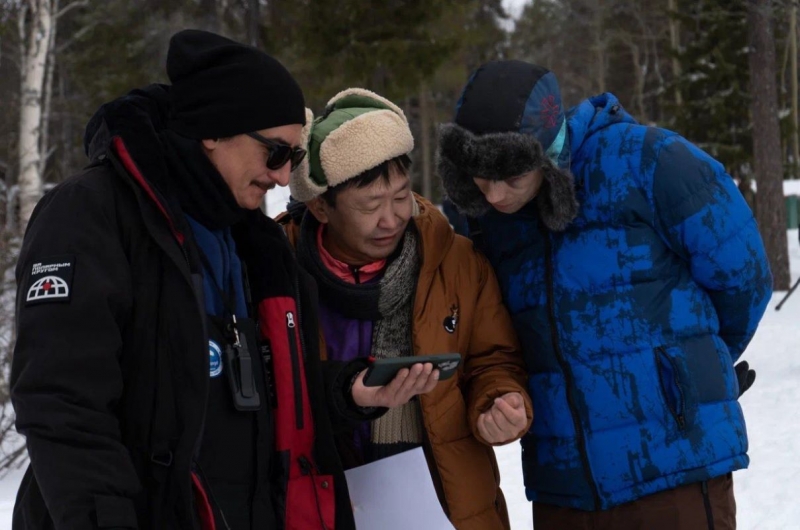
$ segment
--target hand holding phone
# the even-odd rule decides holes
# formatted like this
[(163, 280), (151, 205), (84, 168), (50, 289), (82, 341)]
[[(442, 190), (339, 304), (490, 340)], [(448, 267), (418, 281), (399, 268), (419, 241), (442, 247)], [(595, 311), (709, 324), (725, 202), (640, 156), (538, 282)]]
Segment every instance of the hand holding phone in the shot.
[(368, 370), (361, 371), (352, 387), (352, 397), (354, 402), (361, 407), (384, 407), (391, 408), (405, 404), (412, 398), (417, 395), (426, 393), (432, 390), (438, 382), (439, 372), (433, 368), (432, 363), (418, 364), (401, 369), (397, 374), (388, 384), (381, 386), (365, 386), (363, 382)]
[(461, 360), (461, 356), (458, 352), (432, 355), (395, 357), (391, 358), (370, 358), (370, 365), (364, 378), (364, 386), (383, 386), (389, 384), (403, 368), (411, 368), (413, 365), (431, 363), (435, 369), (439, 369), (439, 380), (445, 380), (455, 374)]

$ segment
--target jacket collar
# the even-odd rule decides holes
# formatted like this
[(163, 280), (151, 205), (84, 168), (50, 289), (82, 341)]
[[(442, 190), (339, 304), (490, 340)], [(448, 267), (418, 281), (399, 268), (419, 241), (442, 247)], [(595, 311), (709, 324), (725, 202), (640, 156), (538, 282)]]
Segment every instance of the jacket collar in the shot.
[(585, 100), (569, 111), (568, 116), (569, 139), (572, 154), (577, 154), (588, 137), (613, 124), (622, 123), (637, 124), (636, 120), (621, 106), (617, 97), (610, 93), (604, 93)]

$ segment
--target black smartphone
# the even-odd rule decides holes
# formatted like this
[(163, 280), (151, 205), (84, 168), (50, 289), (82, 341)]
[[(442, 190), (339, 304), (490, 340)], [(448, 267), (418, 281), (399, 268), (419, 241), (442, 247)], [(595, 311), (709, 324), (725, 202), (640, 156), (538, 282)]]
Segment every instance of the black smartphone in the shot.
[(439, 380), (445, 380), (451, 377), (456, 371), (461, 360), (461, 356), (458, 352), (432, 355), (374, 359), (370, 357), (370, 365), (364, 377), (363, 384), (370, 387), (383, 386), (391, 382), (399, 371), (403, 368), (410, 368), (413, 364), (424, 363), (432, 363), (435, 369), (439, 370)]

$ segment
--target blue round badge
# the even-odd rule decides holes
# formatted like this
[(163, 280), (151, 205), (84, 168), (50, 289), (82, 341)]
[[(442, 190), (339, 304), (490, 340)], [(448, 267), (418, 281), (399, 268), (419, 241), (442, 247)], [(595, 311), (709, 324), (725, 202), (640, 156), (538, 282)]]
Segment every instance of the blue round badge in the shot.
[(209, 342), (210, 364), (210, 377), (214, 378), (220, 375), (223, 369), (222, 356), (221, 348), (215, 342), (210, 340)]

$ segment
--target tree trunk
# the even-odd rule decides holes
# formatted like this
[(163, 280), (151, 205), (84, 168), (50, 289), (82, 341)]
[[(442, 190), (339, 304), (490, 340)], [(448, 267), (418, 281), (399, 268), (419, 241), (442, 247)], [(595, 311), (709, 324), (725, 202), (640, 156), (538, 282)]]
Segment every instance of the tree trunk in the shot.
[[(40, 156), (38, 171), (43, 184), (46, 174), (47, 164), (51, 154), (49, 134), (52, 106), (53, 80), (55, 71), (56, 57), (55, 47), (57, 27), (57, 23), (54, 18), (47, 47), (45, 78), (43, 85), (43, 111), (41, 121)], [(60, 0), (52, 0), (51, 8), (53, 13), (58, 13)]]
[(598, 2), (594, 14), (594, 46), (596, 69), (597, 92), (602, 93), (606, 92), (606, 65), (607, 59), (605, 34), (604, 29), (604, 18), (605, 12), (602, 4)]
[(771, 0), (748, 0), (748, 26), (750, 41), (749, 65), (752, 100), (754, 166), (757, 180), (756, 215), (774, 278), (774, 289), (787, 291), (790, 283), (787, 241), (785, 202), (783, 194), (783, 178), (780, 134), (777, 103), (775, 42), (772, 30), (773, 7)]
[(8, 168), (6, 164), (0, 162), (0, 237), (10, 229), (13, 225), (13, 223), (9, 223), (9, 218), (7, 217), (8, 207), (8, 202), (10, 195), (10, 190)]
[(58, 97), (61, 103), (62, 110), (61, 117), (60, 137), (58, 143), (61, 154), (57, 159), (58, 169), (58, 173), (63, 180), (71, 171), (73, 165), (71, 161), (72, 157), (72, 148), (71, 144), (73, 136), (72, 132), (75, 119), (73, 112), (66, 110), (68, 108), (66, 103), (69, 91), (67, 85), (67, 80), (68, 72), (63, 68), (59, 68), (58, 83)]
[(370, 88), (375, 92), (379, 94), (384, 94), (387, 81), (387, 77), (386, 68), (382, 63), (378, 63), (372, 73), (372, 83)]
[(432, 159), (431, 136), (430, 131), (431, 127), (430, 108), (427, 84), (423, 83), (420, 88), (419, 94), (420, 116), (420, 139), (422, 155), (422, 195), (429, 200), (433, 200), (432, 193)]
[(670, 41), (672, 53), (672, 71), (675, 87), (675, 101), (677, 106), (682, 106), (682, 94), (678, 86), (678, 82), (682, 74), (680, 62), (676, 54), (680, 51), (680, 33), (679, 22), (675, 18), (673, 14), (677, 12), (676, 0), (668, 0)]
[(798, 130), (798, 67), (797, 44), (797, 7), (793, 3), (790, 12), (790, 32), (789, 39), (791, 55), (791, 81), (790, 85), (791, 89), (792, 123), (793, 124), (792, 139), (792, 166), (793, 170), (792, 175), (794, 178), (798, 178), (798, 169), (800, 166), (800, 133)]
[(52, 6), (52, 0), (28, 0), (31, 17), (30, 25), (20, 24), (21, 40), (24, 44), (22, 63), (18, 160), (19, 166), (18, 180), (19, 186), (20, 227), (23, 231), (42, 192), (42, 179), (39, 171), (41, 158), (40, 145), (42, 122), (42, 95), (45, 78), (46, 62), (51, 41), (50, 35), (53, 29), (55, 16)]
[(247, 0), (247, 43), (255, 47), (260, 48), (259, 27), (260, 29), (260, 0)]
[[(781, 66), (779, 72), (778, 97), (778, 105), (779, 109), (784, 109), (787, 104), (786, 97), (791, 98), (791, 93), (791, 89), (786, 87), (786, 72), (789, 62), (791, 44), (791, 39), (787, 38), (783, 51)], [(792, 140), (791, 136), (789, 139), (782, 137), (781, 140), (781, 153), (787, 153), (791, 151), (791, 147), (788, 146), (788, 142)], [(789, 101), (789, 105), (791, 105), (791, 99)], [(793, 175), (794, 173), (794, 169), (792, 169)]]
[(634, 38), (632, 35), (628, 46), (631, 51), (633, 66), (635, 70), (635, 84), (634, 99), (638, 114), (637, 118), (642, 123), (648, 123), (644, 102), (645, 100), (644, 92), (646, 77), (647, 65), (642, 63), (642, 49), (634, 42)]
[(220, 33), (220, 12), (217, 0), (199, 0), (199, 12), (203, 14), (200, 17), (200, 28), (214, 33)]

